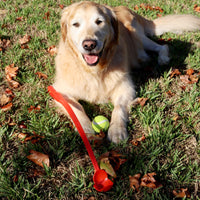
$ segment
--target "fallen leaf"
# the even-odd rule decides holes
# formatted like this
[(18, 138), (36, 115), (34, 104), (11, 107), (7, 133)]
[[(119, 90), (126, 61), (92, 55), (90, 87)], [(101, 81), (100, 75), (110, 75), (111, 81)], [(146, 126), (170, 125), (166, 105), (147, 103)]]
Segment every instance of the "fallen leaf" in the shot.
[(21, 85), (16, 81), (12, 79), (15, 78), (17, 74), (18, 70), (18, 67), (14, 67), (14, 64), (11, 64), (7, 66), (6, 65), (5, 70), (6, 78), (9, 84), (12, 88), (17, 88)]
[(19, 43), (22, 45), (24, 45), (28, 43), (29, 41), (30, 43), (31, 37), (31, 36), (27, 34), (25, 35), (20, 39), (19, 38)]
[(29, 46), (26, 44), (22, 44), (21, 47), (21, 49), (29, 49)]
[[(100, 162), (100, 164), (102, 159), (104, 163), (105, 164), (105, 160), (107, 161), (106, 163), (109, 163), (105, 166), (110, 170), (112, 169), (110, 168), (112, 167), (113, 170), (114, 168), (114, 172), (112, 172), (113, 175), (115, 171), (116, 172), (119, 169), (121, 165), (127, 161), (128, 160), (124, 158), (125, 156), (115, 151), (109, 151), (111, 152), (107, 152), (103, 154), (99, 157)], [(109, 164), (111, 165), (111, 167), (109, 166)]]
[(134, 8), (134, 10), (139, 10), (139, 9), (138, 5), (135, 5)]
[(19, 17), (18, 17), (14, 20), (17, 21), (22, 21), (23, 17), (23, 16)]
[(3, 39), (1, 40), (0, 38), (0, 48), (3, 50), (1, 51), (5, 50), (9, 45), (10, 47), (10, 43), (11, 43), (9, 39)]
[(187, 73), (185, 74), (190, 76), (194, 74), (196, 72), (192, 69), (189, 69), (185, 72)]
[(186, 90), (186, 86), (181, 86), (181, 88), (184, 92)]
[(8, 95), (13, 97), (14, 99), (14, 95), (11, 89), (7, 88), (6, 87), (5, 93)]
[(62, 10), (64, 7), (64, 5), (63, 4), (59, 4), (59, 6)]
[(170, 78), (174, 78), (173, 77), (181, 75), (181, 72), (177, 69), (173, 69), (170, 74)]
[(138, 193), (140, 185), (140, 180), (141, 174), (136, 174), (133, 176), (129, 176), (130, 189), (131, 188), (134, 190), (132, 191), (137, 191)]
[(9, 103), (1, 107), (0, 107), (2, 111), (7, 111), (11, 109), (13, 105), (12, 103), (13, 102)]
[(180, 119), (182, 118), (177, 114), (173, 117), (173, 121), (175, 121), (175, 122), (179, 120)]
[(13, 182), (17, 183), (18, 181), (18, 174), (16, 174), (13, 178)]
[(137, 98), (138, 104), (140, 104), (140, 106), (144, 107), (144, 106), (149, 98)]
[(138, 138), (132, 140), (131, 143), (132, 145), (137, 146), (143, 141), (145, 141), (146, 138), (145, 135), (142, 135), (142, 137)]
[(164, 11), (161, 7), (157, 6), (152, 6), (148, 4), (141, 3), (140, 6), (140, 8), (147, 10), (156, 11), (158, 11), (162, 13)]
[(50, 11), (46, 12), (43, 18), (44, 19), (49, 20), (50, 16), (50, 12), (48, 12)]
[(43, 138), (44, 138), (44, 136), (38, 135), (34, 132), (33, 131), (33, 135), (29, 135), (28, 133), (21, 133), (15, 134), (13, 135), (18, 137), (16, 138), (18, 138), (23, 141), (20, 142), (25, 143), (29, 141), (33, 144), (37, 143), (38, 142)]
[(24, 140), (27, 136), (27, 134), (25, 133), (21, 133), (17, 134), (17, 137), (22, 140)]
[(186, 198), (184, 197), (189, 198), (191, 197), (191, 196), (187, 188), (186, 189), (182, 188), (181, 189), (177, 191), (175, 190), (173, 190), (173, 195), (177, 198)]
[[(171, 38), (166, 39), (168, 40), (161, 38), (157, 40), (157, 43), (162, 44), (160, 45), (167, 44), (173, 39)], [(160, 17), (163, 15), (158, 14), (156, 15), (160, 15)]]
[(199, 78), (194, 75), (190, 75), (191, 84), (196, 83), (198, 82)]
[(10, 81), (14, 78), (16, 77), (18, 71), (18, 67), (14, 67), (14, 64), (11, 64), (5, 67), (6, 78), (9, 82)]
[(105, 139), (105, 133), (101, 130), (99, 134), (94, 134), (96, 135), (92, 134), (91, 136), (91, 133), (87, 134), (86, 132), (86, 135), (89, 141), (92, 142), (92, 145), (97, 147), (101, 145), (103, 142), (104, 137)]
[(28, 111), (29, 113), (33, 111), (34, 109), (34, 113), (38, 113), (36, 112), (40, 111), (41, 108), (40, 105), (35, 106), (37, 107), (31, 105), (28, 109)]
[(108, 174), (114, 178), (116, 178), (117, 177), (115, 171), (110, 163), (109, 158), (103, 158), (100, 160), (100, 164), (98, 165), (100, 165), (100, 169), (104, 169)]
[(187, 75), (181, 75), (180, 78), (181, 81), (186, 84), (193, 84), (198, 82), (198, 77), (197, 77), (194, 75), (189, 75), (191, 76)]
[(156, 181), (154, 177), (156, 174), (157, 173), (152, 172), (154, 173), (148, 173), (144, 175), (141, 179), (141, 183), (140, 186), (148, 187), (151, 188), (155, 189), (161, 187), (162, 187), (162, 183), (161, 185), (158, 181)]
[(47, 79), (47, 75), (41, 72), (37, 72), (34, 74), (38, 75), (39, 79), (44, 78), (42, 79)]
[(37, 169), (33, 168), (35, 169), (29, 169), (28, 172), (28, 178), (34, 178), (39, 176), (44, 175), (44, 171)]
[(12, 101), (12, 97), (10, 96), (5, 95), (7, 94), (3, 94), (0, 99), (0, 104), (1, 106), (5, 105), (10, 102)]
[(195, 4), (193, 9), (197, 12), (200, 12), (200, 6), (197, 5), (199, 4)]
[(14, 88), (18, 88), (20, 86), (19, 82), (12, 80), (10, 81), (9, 82), (10, 87)]
[(30, 152), (31, 154), (27, 156), (27, 158), (36, 164), (44, 168), (44, 164), (43, 166), (44, 163), (48, 168), (50, 165), (49, 156), (45, 154), (32, 150), (30, 150)]
[(175, 94), (171, 92), (171, 90), (167, 91), (166, 93), (169, 97), (173, 97)]
[(50, 46), (47, 50), (48, 53), (52, 56), (56, 54), (57, 54), (57, 47), (55, 45), (51, 45), (53, 46)]

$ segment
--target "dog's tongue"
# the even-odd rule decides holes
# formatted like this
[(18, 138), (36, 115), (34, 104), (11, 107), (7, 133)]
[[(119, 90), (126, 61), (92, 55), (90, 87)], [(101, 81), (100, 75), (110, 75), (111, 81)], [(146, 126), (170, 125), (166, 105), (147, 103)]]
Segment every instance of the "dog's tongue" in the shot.
[(84, 57), (85, 61), (90, 65), (91, 65), (95, 64), (98, 60), (98, 56), (96, 55), (91, 55), (85, 54)]

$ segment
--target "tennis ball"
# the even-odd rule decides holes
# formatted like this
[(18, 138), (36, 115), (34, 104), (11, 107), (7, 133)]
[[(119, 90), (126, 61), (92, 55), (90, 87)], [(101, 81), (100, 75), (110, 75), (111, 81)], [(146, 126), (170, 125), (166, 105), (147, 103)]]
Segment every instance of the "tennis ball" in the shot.
[(92, 126), (95, 132), (100, 133), (101, 130), (105, 132), (106, 131), (108, 130), (109, 126), (109, 122), (107, 118), (101, 115), (97, 116), (96, 116), (92, 122)]

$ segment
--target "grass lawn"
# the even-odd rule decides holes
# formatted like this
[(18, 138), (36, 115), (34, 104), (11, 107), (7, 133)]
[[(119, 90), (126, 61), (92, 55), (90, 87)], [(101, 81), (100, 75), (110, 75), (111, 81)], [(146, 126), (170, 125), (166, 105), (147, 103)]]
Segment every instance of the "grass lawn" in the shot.
[[(51, 98), (47, 92), (47, 86), (53, 83), (54, 73), (54, 58), (53, 47), (57, 45), (60, 37), (60, 15), (63, 5), (67, 6), (74, 1), (65, 0), (34, 0), (30, 1), (24, 0), (0, 0), (0, 7), (0, 199), (31, 199), (48, 199), (108, 200), (143, 199), (160, 200), (177, 198), (173, 193), (187, 190), (185, 198), (200, 199), (200, 83), (200, 32), (177, 35), (168, 33), (153, 40), (169, 44), (171, 61), (168, 66), (158, 66), (157, 61), (157, 55), (152, 54), (152, 61), (144, 66), (142, 70), (133, 71), (132, 75), (137, 88), (137, 96), (141, 98), (149, 98), (144, 105), (135, 105), (130, 114), (130, 120), (128, 124), (129, 139), (117, 145), (112, 144), (104, 140), (102, 145), (92, 145), (97, 158), (106, 152), (114, 150), (123, 155), (127, 160), (116, 173), (113, 189), (106, 193), (99, 193), (93, 187), (93, 168), (79, 134), (74, 131), (69, 120), (64, 116), (59, 115), (51, 105)], [(151, 20), (161, 15), (180, 13), (194, 14), (200, 17), (199, 1), (177, 0), (129, 0), (123, 1), (109, 0), (97, 1), (114, 6), (125, 5)], [(129, 177), (139, 173), (143, 176), (144, 174), (156, 172), (155, 179), (163, 185), (156, 189), (141, 186), (137, 192), (130, 186)], [(110, 119), (112, 105), (93, 105), (82, 102), (90, 118), (102, 114)], [(31, 149), (49, 156), (50, 167), (37, 165), (27, 158)], [(133, 145), (134, 141), (143, 135), (147, 138), (139, 145)], [(155, 7), (162, 8), (163, 12)], [(178, 69), (179, 74), (173, 69)]]

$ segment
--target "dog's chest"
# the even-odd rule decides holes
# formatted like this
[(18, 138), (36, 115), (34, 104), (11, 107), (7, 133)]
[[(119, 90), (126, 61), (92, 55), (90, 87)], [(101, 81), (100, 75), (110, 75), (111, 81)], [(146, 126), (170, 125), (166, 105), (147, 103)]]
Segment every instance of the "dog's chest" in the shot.
[(85, 100), (90, 102), (93, 103), (107, 103), (110, 99), (109, 90), (110, 92), (109, 86), (106, 80), (99, 77), (87, 76), (89, 77), (84, 77), (84, 81), (79, 82), (82, 84), (77, 84), (73, 85), (74, 91), (74, 95), (75, 95), (77, 99)]

